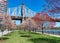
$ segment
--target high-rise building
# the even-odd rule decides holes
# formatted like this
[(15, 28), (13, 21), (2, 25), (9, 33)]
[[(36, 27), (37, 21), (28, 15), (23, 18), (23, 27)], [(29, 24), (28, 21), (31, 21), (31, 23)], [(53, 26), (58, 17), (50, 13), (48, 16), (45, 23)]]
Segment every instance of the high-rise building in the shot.
[(0, 13), (7, 13), (7, 0), (0, 0)]

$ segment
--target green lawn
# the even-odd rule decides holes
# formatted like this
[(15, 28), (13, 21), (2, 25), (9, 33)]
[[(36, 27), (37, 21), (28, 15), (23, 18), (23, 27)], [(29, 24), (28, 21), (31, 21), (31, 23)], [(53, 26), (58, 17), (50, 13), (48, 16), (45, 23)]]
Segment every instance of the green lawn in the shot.
[(12, 34), (8, 36), (3, 36), (7, 38), (6, 39), (2, 41), (0, 39), (0, 43), (60, 43), (60, 38), (50, 36), (46, 35), (39, 34), (31, 32), (26, 31), (28, 32), (21, 31), (16, 31), (18, 30), (15, 31), (9, 34)]

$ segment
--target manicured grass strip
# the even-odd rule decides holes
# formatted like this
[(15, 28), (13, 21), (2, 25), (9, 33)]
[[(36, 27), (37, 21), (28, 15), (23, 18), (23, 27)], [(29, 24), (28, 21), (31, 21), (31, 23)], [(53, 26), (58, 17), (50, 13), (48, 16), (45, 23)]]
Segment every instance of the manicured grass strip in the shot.
[(10, 38), (5, 41), (3, 42), (0, 41), (0, 43), (60, 43), (60, 38), (49, 36), (48, 35), (44, 35), (32, 32), (24, 31), (20, 30), (20, 31), (17, 30), (15, 31), (12, 33), (11, 32), (11, 36), (6, 36), (6, 37)]

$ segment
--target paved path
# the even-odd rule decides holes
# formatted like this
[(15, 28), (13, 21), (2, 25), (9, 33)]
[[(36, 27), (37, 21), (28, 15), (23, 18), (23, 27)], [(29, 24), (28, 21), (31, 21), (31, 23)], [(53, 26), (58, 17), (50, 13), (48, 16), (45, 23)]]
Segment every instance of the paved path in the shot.
[[(53, 34), (43, 33), (50, 36), (59, 37), (60, 37), (60, 35), (55, 35)], [(41, 35), (41, 32), (37, 32), (35, 33), (40, 33)]]
[[(3, 33), (3, 35), (10, 33), (11, 31), (8, 32), (6, 29)], [(2, 32), (0, 30), (0, 38), (2, 36)]]
[[(53, 34), (43, 33), (50, 36), (59, 37), (60, 37), (60, 35), (55, 35)], [(35, 33), (40, 33), (41, 35), (41, 32), (37, 32)]]

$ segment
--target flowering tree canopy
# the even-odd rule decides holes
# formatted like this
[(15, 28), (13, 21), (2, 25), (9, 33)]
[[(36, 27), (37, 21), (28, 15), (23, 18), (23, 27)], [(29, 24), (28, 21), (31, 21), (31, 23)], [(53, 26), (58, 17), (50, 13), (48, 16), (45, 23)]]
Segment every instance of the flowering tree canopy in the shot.
[(2, 20), (0, 24), (2, 23), (2, 26), (6, 28), (4, 29), (11, 29), (14, 24), (13, 25), (12, 20), (10, 16), (11, 15), (9, 15), (5, 13), (0, 13), (0, 20)]
[(44, 27), (54, 27), (55, 23), (53, 18), (49, 17), (46, 13), (43, 14), (37, 13), (32, 19), (37, 23), (40, 28), (42, 28), (42, 24), (44, 24)]
[(27, 27), (32, 28), (42, 29), (42, 25), (43, 23), (44, 27), (48, 27), (51, 28), (55, 26), (55, 24), (54, 19), (50, 17), (45, 13), (41, 14), (42, 13), (36, 13), (36, 15), (34, 17), (30, 18), (29, 18), (25, 21), (22, 23), (21, 23), (20, 27), (21, 25), (24, 29), (26, 27), (29, 28)]
[(45, 7), (48, 11), (52, 13), (56, 13), (60, 12), (59, 9), (60, 11), (60, 0), (46, 0), (44, 1), (48, 4), (45, 4)]
[(43, 5), (44, 9), (43, 11), (46, 11), (51, 17), (58, 18), (58, 15), (60, 18), (60, 0), (45, 0), (46, 4)]
[(23, 28), (27, 28), (26, 29), (28, 28), (33, 29), (31, 28), (36, 28), (37, 26), (34, 20), (30, 18), (27, 19), (27, 20), (20, 24), (22, 25), (19, 25)]

